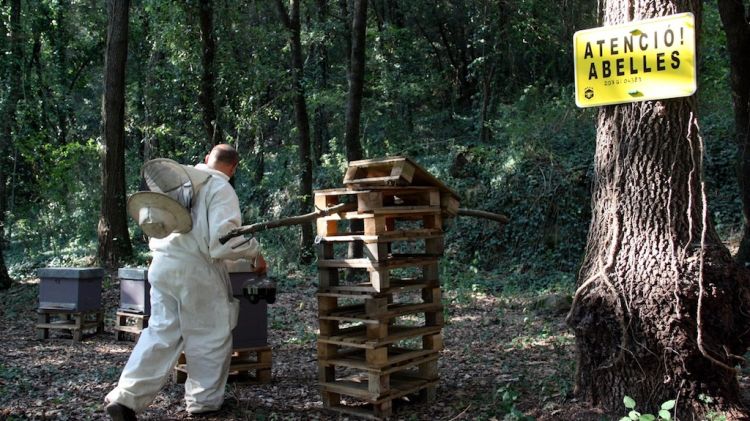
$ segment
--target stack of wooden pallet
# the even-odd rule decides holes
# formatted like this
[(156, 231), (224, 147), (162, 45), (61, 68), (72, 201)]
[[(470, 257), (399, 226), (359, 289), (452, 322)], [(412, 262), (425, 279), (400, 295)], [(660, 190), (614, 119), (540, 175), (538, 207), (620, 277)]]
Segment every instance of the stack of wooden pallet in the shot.
[[(319, 191), (315, 193), (316, 208), (324, 209), (343, 203), (356, 203), (356, 209), (319, 218), (317, 224), (319, 247), (318, 267), (320, 280), (318, 296), (320, 333), (318, 339), (319, 378), (324, 407), (340, 412), (378, 420), (391, 415), (394, 403), (403, 397), (416, 393), (428, 400), (434, 398), (438, 377), (437, 363), (442, 342), (443, 311), (438, 269), (438, 263), (443, 251), (443, 218), (453, 216), (458, 208), (458, 196), (408, 157), (391, 158), (351, 162), (345, 177), (345, 188)], [(347, 248), (356, 241), (363, 244), (364, 258), (346, 258)], [(363, 230), (352, 230), (354, 220), (363, 220)]]

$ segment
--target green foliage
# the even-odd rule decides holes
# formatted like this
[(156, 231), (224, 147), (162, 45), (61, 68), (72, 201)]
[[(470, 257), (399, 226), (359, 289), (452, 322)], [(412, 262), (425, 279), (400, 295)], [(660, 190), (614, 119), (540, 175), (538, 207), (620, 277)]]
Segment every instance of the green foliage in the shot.
[(670, 411), (675, 408), (676, 400), (669, 400), (662, 403), (657, 416), (650, 414), (643, 414), (635, 410), (636, 406), (635, 400), (629, 396), (625, 395), (623, 399), (624, 406), (630, 410), (628, 416), (620, 418), (620, 421), (648, 421), (661, 420), (668, 421), (672, 420), (672, 415)]
[[(366, 40), (366, 77), (361, 132), (365, 158), (399, 154), (409, 155), (461, 195), (461, 206), (507, 214), (512, 222), (501, 229), (492, 222), (462, 216), (447, 224), (446, 252), (441, 267), (447, 287), (458, 291), (457, 300), (469, 300), (475, 292), (514, 294), (571, 290), (583, 253), (590, 214), (590, 187), (593, 177), (594, 111), (574, 108), (570, 40), (574, 31), (596, 26), (594, 0), (550, 4), (540, 0), (502, 2), (493, 8), (483, 1), (441, 2), (375, 2), (369, 10)], [(24, 3), (24, 94), (17, 113), (18, 124), (13, 133), (14, 168), (9, 176), (6, 260), (17, 279), (31, 275), (36, 267), (55, 264), (88, 265), (94, 253), (100, 202), (99, 127), (106, 15), (103, 4), (74, 0), (65, 4), (44, 0), (35, 9)], [(290, 83), (287, 31), (283, 30), (273, 3), (245, 1), (213, 4), (217, 50), (215, 71), (218, 120), (227, 141), (233, 143), (243, 156), (235, 184), (246, 224), (311, 211), (298, 208), (299, 164)], [(131, 7), (126, 96), (126, 191), (138, 190), (140, 165), (145, 158), (166, 157), (185, 163), (199, 162), (207, 152), (198, 101), (201, 69), (200, 31), (194, 1), (182, 4), (147, 0)], [(343, 143), (346, 110), (349, 30), (343, 10), (334, 2), (322, 11), (315, 2), (303, 2), (301, 36), (305, 58), (304, 84), (312, 131), (319, 134), (315, 148), (314, 189), (340, 187), (346, 166), (346, 152)], [(725, 42), (714, 3), (706, 4), (698, 93), (706, 152), (706, 173), (711, 212), (721, 236), (737, 235), (741, 220), (732, 167), (735, 157)], [(314, 272), (311, 266), (299, 266), (299, 227), (290, 227), (257, 234), (276, 276)], [(137, 264), (147, 264), (148, 252), (141, 231), (129, 220)], [(0, 6), (0, 18), (8, 26), (8, 4)], [(1, 85), (0, 106), (4, 103), (9, 87)], [(0, 48), (7, 53), (8, 39), (0, 36)], [(482, 126), (490, 136), (481, 139)]]
[(516, 402), (519, 396), (519, 393), (508, 387), (501, 387), (495, 391), (494, 397), (495, 409), (498, 411), (496, 415), (503, 416), (503, 420), (508, 421), (533, 421), (535, 418), (524, 415), (521, 411), (516, 408)]

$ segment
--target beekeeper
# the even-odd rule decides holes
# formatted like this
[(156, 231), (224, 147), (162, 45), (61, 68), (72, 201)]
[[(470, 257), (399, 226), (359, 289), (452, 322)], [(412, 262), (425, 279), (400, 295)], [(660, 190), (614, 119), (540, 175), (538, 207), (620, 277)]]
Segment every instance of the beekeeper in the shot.
[(156, 396), (170, 374), (181, 352), (185, 353), (188, 374), (185, 384), (186, 410), (192, 414), (216, 411), (222, 406), (232, 350), (231, 331), (237, 322), (238, 302), (233, 296), (225, 261), (244, 258), (255, 262), (255, 272), (265, 272), (265, 264), (254, 239), (242, 245), (243, 237), (237, 237), (222, 245), (218, 238), (242, 224), (238, 198), (229, 181), (237, 167), (240, 157), (233, 147), (223, 144), (213, 148), (202, 164), (190, 167), (165, 159), (152, 160), (144, 164), (142, 173), (151, 191), (134, 193), (128, 200), (128, 211), (150, 238), (149, 246), (154, 256), (148, 274), (151, 290), (151, 313), (147, 329), (143, 330), (122, 373), (117, 386), (105, 398), (107, 414), (114, 420), (136, 420), (135, 414), (145, 409)]

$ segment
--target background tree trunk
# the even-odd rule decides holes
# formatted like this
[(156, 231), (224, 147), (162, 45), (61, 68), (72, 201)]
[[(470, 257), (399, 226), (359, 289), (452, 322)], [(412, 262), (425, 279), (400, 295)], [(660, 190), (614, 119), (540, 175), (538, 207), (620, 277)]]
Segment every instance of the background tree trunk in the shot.
[[(328, 127), (329, 113), (325, 104), (318, 104), (314, 111), (314, 138), (313, 159), (316, 166), (320, 166), (322, 155), (328, 152), (329, 131)], [(329, 31), (326, 28), (324, 38), (321, 42), (317, 43), (315, 47), (319, 71), (319, 89), (325, 91), (329, 89), (329, 69), (328, 48), (327, 44), (331, 42), (328, 34)], [(328, 19), (328, 5), (327, 0), (316, 0), (317, 10), (317, 20), (316, 24), (324, 29)]]
[(124, 146), (125, 72), (127, 51), (129, 0), (107, 0), (108, 23), (105, 61), (103, 111), (102, 115), (103, 137), (104, 144), (102, 150), (102, 194), (101, 211), (98, 229), (99, 246), (98, 255), (101, 264), (109, 268), (116, 268), (121, 261), (132, 257), (132, 250), (127, 225), (125, 186)]
[(0, 134), (0, 290), (6, 289), (11, 286), (12, 280), (8, 272), (3, 253), (6, 248), (5, 230), (6, 218), (7, 191), (6, 187), (10, 169), (13, 165), (10, 155), (14, 129), (16, 125), (16, 113), (17, 105), (21, 97), (21, 65), (23, 58), (21, 20), (21, 0), (13, 0), (9, 3), (11, 8), (10, 25), (10, 54), (7, 69), (7, 80), (10, 86), (8, 96), (2, 115), (2, 130)]
[[(293, 99), (296, 125), (299, 133), (299, 163), (301, 170), (299, 190), (300, 200), (300, 206), (302, 213), (309, 212), (312, 207), (312, 167), (310, 125), (302, 81), (304, 74), (304, 69), (300, 33), (301, 29), (300, 18), (300, 5), (298, 0), (291, 0), (289, 15), (281, 0), (277, 0), (276, 2), (282, 21), (289, 31), (291, 52)], [(313, 258), (313, 234), (312, 223), (309, 222), (301, 225), (302, 234), (301, 239), (300, 262), (309, 263)]]
[(351, 161), (362, 159), (363, 155), (360, 136), (360, 129), (365, 69), (365, 39), (367, 19), (367, 0), (355, 0), (352, 15), (351, 49), (349, 77), (349, 86), (346, 110), (345, 144), (347, 160)]
[(201, 35), (202, 47), (202, 65), (201, 90), (198, 99), (203, 111), (203, 125), (206, 132), (207, 142), (209, 146), (208, 151), (215, 145), (223, 142), (223, 134), (218, 119), (215, 101), (215, 67), (216, 45), (213, 19), (214, 9), (212, 0), (200, 0), (199, 5), (199, 11)]
[(735, 257), (737, 261), (746, 267), (750, 266), (750, 26), (747, 15), (748, 11), (741, 0), (717, 0), (720, 14), (727, 40), (727, 47), (730, 59), (731, 86), (734, 105), (736, 138), (738, 150), (738, 157), (737, 176), (742, 204), (744, 229), (739, 249)]
[[(349, 86), (346, 109), (345, 138), (346, 157), (348, 161), (361, 160), (363, 156), (360, 133), (361, 116), (365, 70), (365, 49), (367, 18), (367, 0), (355, 0), (353, 5), (351, 31), (350, 57), (348, 81)], [(363, 256), (363, 241), (350, 242), (348, 253), (349, 258), (358, 258)], [(364, 221), (360, 219), (350, 221), (352, 232), (364, 232)], [(353, 276), (353, 270), (348, 274)]]
[[(703, 144), (698, 132), (695, 97), (601, 107), (598, 120), (592, 216), (586, 253), (568, 323), (575, 330), (578, 359), (576, 390), (584, 399), (615, 413), (624, 413), (623, 395), (634, 397), (640, 411), (655, 413), (663, 401), (677, 399), (677, 418), (683, 420), (703, 419), (705, 411), (717, 409), (729, 411), (730, 416), (746, 416), (739, 404), (739, 387), (734, 367), (749, 344), (747, 312), (741, 311), (750, 298), (747, 273), (734, 263), (708, 218), (703, 180)], [(699, 0), (661, 2), (642, 0), (633, 2), (630, 10), (622, 1), (608, 0), (604, 2), (604, 24), (608, 25), (689, 11), (696, 15), (696, 27), (700, 27), (701, 7)], [(712, 405), (703, 405), (700, 394), (713, 398)]]

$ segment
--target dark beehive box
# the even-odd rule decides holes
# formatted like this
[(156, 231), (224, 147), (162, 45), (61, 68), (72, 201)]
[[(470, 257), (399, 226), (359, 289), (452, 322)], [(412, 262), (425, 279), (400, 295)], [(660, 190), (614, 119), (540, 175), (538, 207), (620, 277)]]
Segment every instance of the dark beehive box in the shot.
[(120, 310), (128, 312), (150, 315), (150, 284), (148, 281), (148, 268), (120, 268), (118, 271), (118, 277), (120, 280)]
[(39, 292), (39, 309), (52, 310), (87, 311), (101, 309), (101, 300), (102, 282), (105, 272), (102, 268), (42, 268), (37, 271), (37, 275), (40, 279)]
[(232, 284), (233, 294), (240, 302), (240, 307), (237, 325), (233, 330), (233, 349), (258, 347), (267, 345), (267, 304), (263, 299), (254, 304), (247, 299), (243, 297), (243, 287), (246, 282), (258, 279), (258, 275), (250, 271), (251, 268), (249, 264), (237, 263), (232, 262), (228, 265), (230, 274), (230, 280)]

